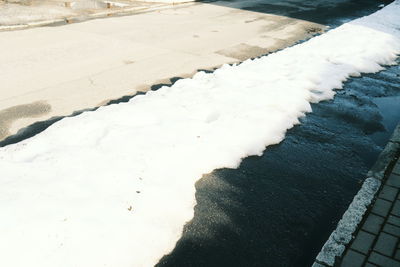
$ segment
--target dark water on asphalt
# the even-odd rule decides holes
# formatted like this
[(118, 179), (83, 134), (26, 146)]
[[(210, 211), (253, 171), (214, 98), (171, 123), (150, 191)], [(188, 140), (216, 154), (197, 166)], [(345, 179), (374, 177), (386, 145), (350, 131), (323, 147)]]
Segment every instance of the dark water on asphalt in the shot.
[(378, 6), (383, 3), (390, 1), (391, 0), (236, 0), (216, 1), (210, 0), (209, 2), (213, 4), (232, 7), (252, 11), (272, 14), (305, 20), (331, 26), (332, 27), (338, 26), (355, 18), (370, 14), (379, 9)]
[(400, 96), (390, 96), (388, 97), (379, 97), (374, 99), (373, 101), (384, 115), (382, 122), (386, 129), (386, 131), (380, 131), (373, 134), (372, 137), (377, 144), (381, 145), (385, 145), (385, 144), (390, 136), (390, 133), (392, 133), (399, 122), (400, 112), (399, 110), (400, 106)]
[[(377, 74), (370, 74), (349, 80), (344, 89), (338, 92), (334, 100), (328, 101), (313, 105), (313, 111), (301, 120), (301, 124), (288, 131), (286, 138), (278, 145), (268, 147), (262, 156), (246, 158), (238, 169), (221, 169), (203, 177), (196, 185), (196, 203), (194, 219), (185, 226), (183, 235), (170, 255), (165, 256), (157, 266), (162, 267), (195, 267), (310, 266), (322, 246), (360, 187), (367, 171), (376, 159), (400, 118), (400, 66), (395, 66)], [(334, 27), (360, 16), (369, 14), (377, 10), (380, 2), (375, 0), (291, 0), (286, 1), (270, 0), (211, 2), (219, 5), (238, 6), (244, 9), (281, 15), (308, 20)], [(62, 117), (33, 125), (24, 134), (18, 135), (0, 143), (0, 147), (22, 140), (41, 132)], [(115, 102), (126, 102), (130, 97)]]
[[(165, 256), (157, 266), (161, 267), (178, 266), (218, 267), (229, 266), (310, 266), (317, 254), (360, 187), (366, 173), (378, 156), (400, 118), (400, 66), (393, 66), (382, 72), (351, 79), (346, 83), (344, 90), (339, 91), (333, 100), (312, 105), (313, 111), (301, 120), (301, 124), (289, 130), (284, 141), (277, 145), (268, 147), (262, 156), (246, 158), (238, 169), (221, 169), (203, 177), (196, 185), (196, 194), (197, 204), (194, 219), (185, 226), (183, 235), (170, 255)], [(319, 17), (333, 23), (353, 17), (376, 8), (376, 0), (373, 5), (366, 5), (371, 1), (347, 1), (360, 6), (354, 14), (349, 11), (342, 18), (339, 13), (329, 18)], [(364, 10), (360, 2), (365, 4)]]
[(339, 91), (334, 100), (313, 105), (313, 112), (301, 120), (301, 124), (290, 130), (282, 143), (268, 148), (261, 157), (250, 157), (244, 160), (239, 169), (220, 169), (204, 177), (197, 184), (195, 218), (186, 225), (183, 236), (170, 256), (166, 256), (158, 266), (309, 266), (358, 190), (363, 179), (400, 119), (400, 68), (396, 66), (378, 74), (368, 75), (350, 80), (343, 90)]

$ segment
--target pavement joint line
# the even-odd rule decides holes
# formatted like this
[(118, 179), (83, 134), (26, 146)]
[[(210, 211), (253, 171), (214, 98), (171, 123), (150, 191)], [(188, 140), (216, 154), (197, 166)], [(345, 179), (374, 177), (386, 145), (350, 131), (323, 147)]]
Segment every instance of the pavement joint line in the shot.
[[(378, 240), (381, 233), (384, 233), (394, 237), (398, 239), (397, 240), (395, 247), (398, 247), (399, 245), (400, 240), (398, 236), (393, 235), (384, 231), (384, 225), (389, 222), (387, 222), (389, 217), (389, 215), (391, 215), (400, 219), (400, 217), (397, 216), (392, 214), (392, 211), (394, 207), (395, 203), (395, 201), (386, 201), (391, 203), (388, 213), (384, 218), (384, 221), (380, 227), (380, 231), (379, 231), (378, 235), (376, 235), (371, 247), (374, 252), (383, 256), (388, 257), (388, 256), (383, 254), (378, 251), (374, 250), (376, 244)], [(385, 177), (383, 184), (377, 193), (378, 196), (381, 191), (382, 191), (385, 184), (388, 179), (388, 177), (391, 173), (390, 171)], [(393, 160), (394, 164), (388, 164), (393, 166), (390, 167), (392, 168), (387, 168), (393, 170), (394, 167), (397, 162), (397, 160)], [(394, 257), (396, 252), (395, 248), (390, 257), (390, 258), (394, 259), (397, 261)], [(398, 191), (395, 198), (396, 200), (400, 195), (400, 191)], [(375, 202), (371, 204), (370, 209), (372, 209), (375, 203)], [(382, 198), (377, 197), (375, 201)], [(357, 233), (356, 237), (358, 235), (358, 231)], [(368, 213), (366, 217), (368, 217)]]
[[(362, 229), (361, 227), (360, 232), (361, 230), (372, 235), (376, 236), (377, 234), (365, 229)], [(363, 225), (363, 224), (364, 223), (360, 224)], [(357, 233), (358, 235), (358, 232)]]
[(386, 186), (394, 189), (398, 189), (399, 188), (386, 184), (384, 185)]
[[(367, 261), (370, 256), (372, 252), (373, 251), (377, 252), (374, 249), (377, 242), (378, 242), (379, 236), (379, 235), (382, 231), (384, 226), (387, 219), (388, 218), (384, 218), (384, 222), (382, 224), (379, 228), (378, 234), (374, 234), (374, 239), (371, 245), (371, 247), (369, 251), (368, 250), (368, 254), (364, 263), (365, 265), (365, 261)], [(359, 232), (361, 229), (354, 235), (354, 241), (357, 236)], [(364, 216), (365, 216), (365, 219), (367, 219), (369, 215), (367, 212)], [(369, 208), (370, 209), (372, 209), (374, 203), (372, 203)]]
[[(372, 250), (370, 254), (373, 252), (382, 256), (387, 257), (385, 258), (390, 258), (392, 260), (396, 261), (400, 263), (400, 260), (395, 259), (394, 257), (383, 254), (381, 252), (374, 250)], [(395, 251), (396, 253), (396, 250)]]
[(400, 217), (394, 214), (390, 213), (389, 214), (394, 217), (395, 217), (400, 220)]
[(400, 239), (398, 238), (395, 248), (392, 254), (392, 258), (396, 260), (397, 260), (399, 259), (396, 259), (395, 254), (396, 256), (397, 251), (399, 248), (400, 243)]
[(106, 11), (90, 14), (88, 14), (83, 17), (80, 15), (68, 16), (52, 19), (25, 23), (19, 24), (0, 26), (0, 32), (22, 30), (38, 27), (43, 27), (56, 25), (59, 23), (65, 23), (65, 25), (76, 23), (79, 23), (95, 19), (104, 18), (116, 17), (121, 16), (127, 16), (140, 14), (147, 13), (160, 10), (172, 8), (180, 8), (192, 5), (199, 4), (195, 2), (185, 2), (183, 3), (172, 4), (160, 3), (161, 4), (145, 7), (133, 7), (127, 8), (120, 10), (112, 10)]
[[(400, 243), (400, 236), (391, 235), (397, 238), (397, 240), (394, 251), (393, 251), (391, 256), (394, 260), (398, 260), (395, 257), (398, 247), (399, 249)], [(397, 217), (397, 216), (392, 214), (392, 212), (394, 208), (396, 201), (397, 200), (393, 201), (392, 203), (392, 206), (390, 211), (390, 215)], [(400, 190), (397, 194), (397, 195), (396, 199), (398, 199), (400, 196)], [(396, 165), (398, 161), (397, 159), (396, 163)]]
[[(399, 238), (399, 236), (397, 236), (382, 229), (381, 232), (394, 237)], [(389, 224), (391, 225), (393, 224), (387, 223), (385, 224)], [(396, 243), (399, 244), (399, 243), (400, 242)], [(398, 245), (397, 246), (398, 248)]]
[[(372, 250), (372, 245), (371, 248), (368, 252), (367, 254), (362, 254), (366, 256), (365, 257), (363, 261), (362, 266), (365, 266), (366, 265), (369, 258)], [(375, 238), (376, 240), (376, 237)]]
[(331, 267), (328, 265), (323, 262), (316, 260), (315, 263), (328, 267)]
[(385, 217), (372, 211), (371, 211), (366, 215), (372, 214), (379, 217), (384, 218), (385, 218)]
[(368, 256), (370, 251), (370, 250), (366, 253), (359, 250), (355, 248), (349, 248), (348, 250), (354, 251), (358, 253), (365, 255), (363, 256)]

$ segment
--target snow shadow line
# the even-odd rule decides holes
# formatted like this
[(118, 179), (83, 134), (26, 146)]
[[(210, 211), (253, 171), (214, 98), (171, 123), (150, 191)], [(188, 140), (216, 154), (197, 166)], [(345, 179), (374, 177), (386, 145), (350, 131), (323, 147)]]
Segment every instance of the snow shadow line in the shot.
[[(44, 131), (49, 127), (55, 123), (65, 118), (77, 116), (85, 112), (90, 112), (95, 111), (100, 107), (96, 107), (92, 108), (84, 109), (76, 111), (71, 114), (66, 116), (59, 116), (53, 117), (47, 120), (41, 121), (36, 122), (30, 125), (19, 130), (16, 134), (9, 136), (0, 142), (0, 147), (4, 147), (13, 144), (17, 143), (32, 137)], [(123, 103), (129, 102), (133, 97), (146, 94), (146, 92), (137, 92), (132, 95), (126, 95), (116, 99), (108, 101), (104, 106), (106, 106)], [(149, 91), (156, 91), (164, 86), (171, 86), (177, 81), (184, 78), (180, 77), (174, 77), (169, 79), (171, 83), (162, 83), (156, 84), (151, 86)], [(199, 70), (197, 71), (214, 72), (209, 70)]]

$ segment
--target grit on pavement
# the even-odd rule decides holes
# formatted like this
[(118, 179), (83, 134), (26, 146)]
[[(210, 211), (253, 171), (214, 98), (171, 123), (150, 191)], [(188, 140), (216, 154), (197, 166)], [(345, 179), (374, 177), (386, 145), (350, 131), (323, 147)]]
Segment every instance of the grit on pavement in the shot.
[(151, 89), (152, 85), (170, 83), (170, 79), (176, 77), (183, 78), (190, 77), (200, 69), (211, 70), (224, 64), (239, 62), (271, 52), (291, 45), (326, 29), (323, 25), (293, 18), (203, 3), (191, 3), (134, 15), (92, 20), (55, 27), (43, 27), (17, 31), (0, 32), (0, 132), (0, 140), (37, 121), (47, 120), (56, 116), (67, 116), (76, 111), (97, 107), (124, 96)]

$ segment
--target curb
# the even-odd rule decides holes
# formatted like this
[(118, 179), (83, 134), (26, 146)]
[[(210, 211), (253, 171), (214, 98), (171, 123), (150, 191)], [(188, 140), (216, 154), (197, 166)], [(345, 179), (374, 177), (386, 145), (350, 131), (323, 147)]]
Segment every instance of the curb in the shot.
[(144, 13), (171, 8), (172, 7), (184, 7), (195, 4), (195, 2), (184, 2), (180, 3), (160, 3), (147, 7), (135, 7), (125, 8), (121, 10), (117, 10), (103, 11), (91, 14), (76, 16), (57, 18), (59, 19), (46, 20), (14, 25), (4, 26), (0, 26), (0, 32), (20, 30), (27, 29), (35, 27), (52, 26), (56, 26), (82, 22), (87, 21), (94, 19), (105, 18), (110, 17), (125, 16)]
[(367, 211), (370, 207), (377, 193), (381, 187), (382, 181), (400, 149), (400, 124), (398, 124), (384, 149), (380, 154), (376, 162), (367, 174), (367, 176), (361, 188), (353, 199), (353, 200), (349, 207), (342, 217), (337, 226), (328, 239), (317, 256), (315, 262), (311, 267), (334, 266), (337, 259), (341, 257), (347, 246), (352, 239), (354, 234)]

